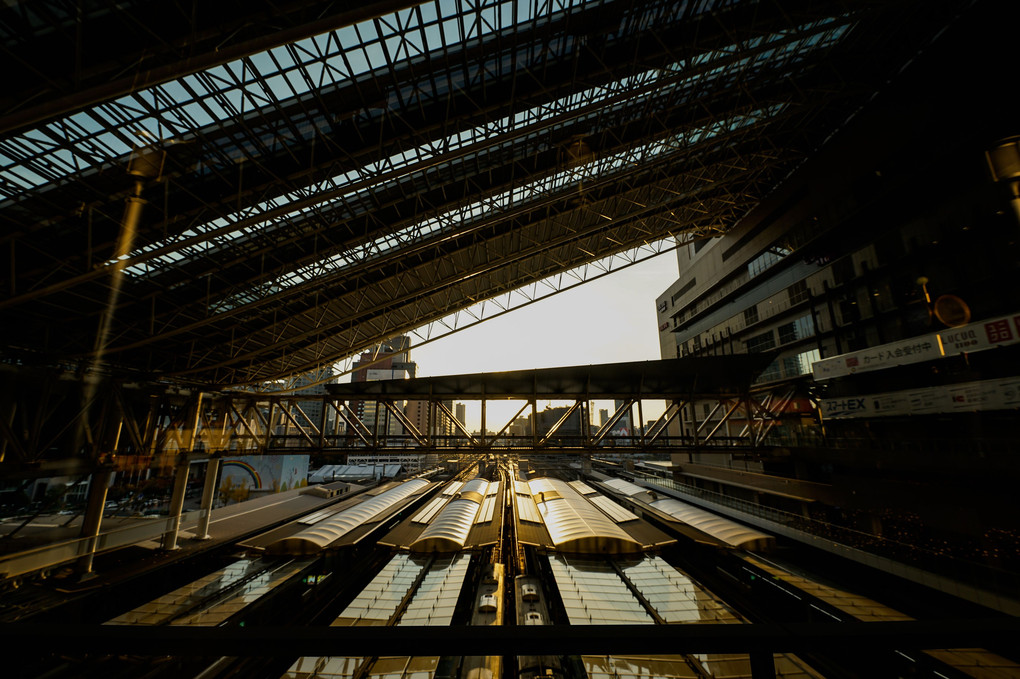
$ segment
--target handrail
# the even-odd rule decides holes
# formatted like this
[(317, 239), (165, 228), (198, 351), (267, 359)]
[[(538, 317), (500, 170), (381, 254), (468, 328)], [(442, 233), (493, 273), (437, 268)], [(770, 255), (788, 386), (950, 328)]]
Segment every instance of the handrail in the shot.
[(673, 479), (635, 470), (632, 476), (652, 485), (659, 485), (686, 496), (726, 506), (747, 514), (774, 522), (805, 533), (837, 542), (851, 548), (888, 558), (905, 562), (946, 575), (981, 583), (983, 588), (1013, 595), (1020, 593), (1020, 586), (1016, 575), (998, 568), (914, 544), (889, 538), (744, 500), (713, 491), (677, 482)]

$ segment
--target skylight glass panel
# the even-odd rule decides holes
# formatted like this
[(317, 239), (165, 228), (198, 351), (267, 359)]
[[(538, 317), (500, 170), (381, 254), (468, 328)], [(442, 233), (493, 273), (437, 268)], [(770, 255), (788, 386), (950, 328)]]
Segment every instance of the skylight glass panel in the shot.
[[(546, 178), (488, 198), (403, 229), (398, 232), (358, 246), (328, 259), (316, 262), (296, 272), (301, 278), (282, 278), (270, 284), (275, 293), (292, 286), (294, 280), (304, 281), (331, 274), (370, 261), (398, 247), (411, 245), (434, 234), (468, 226), (473, 222), (494, 212), (510, 210), (520, 205), (566, 189), (580, 186), (583, 182), (604, 179), (613, 174), (648, 162), (654, 158), (680, 153), (690, 144), (702, 143), (715, 137), (756, 123), (779, 114), (786, 105), (777, 105), (705, 127), (694, 128), (686, 132), (555, 174)], [(242, 300), (231, 298), (215, 305), (213, 310), (228, 310), (236, 307)], [(144, 272), (145, 265), (125, 269), (136, 274)], [(205, 247), (211, 247), (210, 241), (205, 241)], [(261, 226), (268, 226), (271, 222), (262, 222)], [(296, 213), (308, 211), (315, 208), (309, 208)]]
[[(307, 71), (305, 79), (290, 79), (296, 96), (324, 85), (323, 63), (340, 49), (336, 31), (331, 32), (299, 41), (294, 46), (309, 59), (296, 63), (293, 58), (285, 59), (281, 55), (289, 51), (285, 48), (275, 48), (208, 69), (201, 73), (183, 77), (179, 80), (197, 82), (204, 78), (214, 85), (195, 89), (215, 113), (218, 121), (226, 122), (242, 111), (255, 109), (270, 102), (261, 92), (249, 87), (257, 74), (267, 78), (296, 69)], [(371, 19), (341, 30), (344, 35), (353, 77), (371, 70), (388, 67), (386, 56), (380, 44), (376, 27), (378, 19)], [(156, 93), (170, 94), (178, 106), (186, 103), (183, 87), (155, 85), (122, 98), (112, 106), (119, 106), (125, 114), (125, 119), (134, 121), (135, 129), (161, 130), (163, 115), (172, 114), (172, 107), (154, 114), (138, 103), (156, 100)], [(63, 134), (58, 121), (45, 126), (59, 139), (67, 142), (87, 167), (101, 161), (114, 162), (130, 152), (132, 144), (125, 140), (102, 149), (99, 158), (91, 159), (78, 152), (87, 138)], [(40, 184), (24, 185), (11, 183), (12, 168), (0, 167), (0, 191), (9, 197), (18, 196), (17, 185), (23, 190), (35, 188)], [(476, 22), (475, 38), (490, 34), (494, 28), (491, 22)], [(16, 145), (37, 131), (32, 130), (3, 143)], [(395, 13), (383, 18), (396, 25), (400, 25), (400, 19)], [(446, 46), (451, 47), (461, 40), (459, 36), (452, 40), (447, 36)], [(406, 24), (413, 28), (408, 22), (417, 13), (405, 12)], [(36, 163), (50, 164), (40, 157)], [(35, 170), (27, 176), (43, 175)], [(602, 4), (597, 0), (591, 0), (590, 5)], [(73, 169), (69, 168), (60, 174), (69, 174)], [(274, 49), (279, 60), (272, 59)], [(533, 3), (521, 3), (530, 8)]]
[(173, 620), (169, 624), (175, 626), (202, 626), (207, 627), (220, 626), (233, 616), (297, 575), (309, 562), (289, 562), (265, 571), (231, 591), (229, 596)]
[(743, 621), (708, 592), (697, 585), (685, 575), (659, 557), (646, 557), (636, 562), (620, 562), (621, 569), (626, 577), (649, 603), (659, 616), (668, 623), (739, 623)]
[(307, 565), (309, 561), (290, 561), (272, 568), (260, 559), (242, 559), (225, 568), (208, 575), (142, 605), (105, 623), (113, 625), (179, 625), (216, 626), (294, 576)]
[(597, 491), (583, 481), (576, 480), (568, 482), (570, 486), (583, 495), (589, 495), (597, 493)]
[(463, 481), (451, 481), (444, 487), (442, 491), (442, 495), (454, 495), (459, 492), (464, 483)]
[(496, 496), (489, 496), (484, 499), (474, 523), (487, 523), (493, 521), (497, 500)]
[(228, 566), (155, 599), (129, 612), (110, 620), (104, 624), (155, 625), (165, 624), (178, 615), (192, 608), (199, 603), (227, 592), (258, 573), (264, 566), (259, 559), (241, 559)]
[(654, 621), (612, 567), (605, 560), (568, 558), (561, 555), (553, 555), (550, 559), (553, 575), (571, 625), (604, 624), (654, 624)]
[(595, 505), (611, 519), (616, 523), (623, 523), (639, 519), (637, 515), (622, 507), (606, 496), (599, 495), (586, 498)]
[(398, 625), (431, 626), (447, 626), (451, 624), (457, 601), (460, 595), (470, 560), (470, 554), (460, 553), (450, 558), (437, 559), (433, 564), (417, 589), (411, 602), (399, 620)]
[[(36, 187), (35, 176), (49, 181), (78, 171), (79, 162), (85, 168), (104, 163), (121, 162), (135, 144), (148, 143), (118, 133), (124, 127), (132, 134), (146, 131), (158, 138), (170, 138), (185, 134), (203, 119), (213, 118), (226, 123), (241, 112), (277, 105), (268, 92), (287, 99), (375, 68), (389, 67), (378, 39), (374, 20), (350, 27), (297, 42), (292, 47), (276, 48), (167, 83), (150, 87), (104, 106), (120, 107), (121, 119), (130, 124), (114, 126), (115, 135), (104, 135), (105, 143), (98, 145), (88, 143), (98, 132), (94, 124), (79, 132), (63, 131), (59, 122), (44, 127), (76, 156), (74, 165), (64, 161), (62, 169), (51, 175), (40, 170), (44, 167), (59, 167), (58, 163), (44, 161), (45, 156), (55, 157), (55, 152), (40, 150), (17, 156), (30, 167), (20, 173), (11, 165), (0, 166), (0, 191), (9, 196), (17, 195), (19, 185), (24, 190)], [(839, 39), (848, 26), (844, 25), (826, 29), (830, 22), (846, 19), (836, 17), (798, 28), (795, 32), (827, 30), (816, 35), (811, 35), (788, 49), (801, 50), (829, 45)], [(500, 22), (491, 18), (487, 21), (473, 21), (474, 30), (486, 36), (499, 29)], [(344, 55), (351, 68), (335, 66), (335, 77), (326, 78), (323, 63), (338, 64), (337, 54)], [(36, 129), (2, 142), (13, 147), (27, 142)], [(417, 36), (417, 13), (407, 13), (404, 25)], [(254, 80), (257, 76), (271, 81), (268, 91)], [(382, 19), (400, 26), (400, 18), (390, 14)], [(287, 77), (293, 93), (284, 88), (281, 76)], [(520, 3), (519, 8), (528, 7), (528, 13), (534, 11), (531, 3)], [(711, 59), (711, 54), (695, 57), (696, 62)], [(206, 107), (192, 107), (197, 97)], [(517, 18), (521, 24), (535, 17), (526, 16)], [(188, 90), (181, 85), (186, 81), (196, 85)], [(459, 27), (459, 20), (452, 19), (452, 27)], [(291, 77), (300, 71), (305, 77)], [(405, 43), (410, 46), (412, 38), (408, 37)], [(405, 46), (404, 53), (413, 56)], [(460, 42), (459, 34), (452, 42)], [(593, 0), (590, 5), (601, 4)]]
[(519, 520), (539, 524), (543, 523), (541, 515), (535, 503), (530, 494), (515, 494), (515, 498), (517, 506), (518, 516)]
[[(589, 106), (637, 85), (644, 85), (668, 72), (662, 71), (650, 71), (642, 75), (624, 79), (615, 85), (576, 94), (547, 106), (536, 107), (529, 112), (522, 112), (483, 127), (462, 131), (449, 138), (416, 149), (414, 153), (402, 152), (392, 157), (366, 166), (358, 171), (354, 170), (286, 196), (268, 201), (231, 216), (226, 220), (228, 224), (250, 216), (305, 197), (312, 197), (323, 191), (333, 191), (337, 187), (359, 180), (366, 182), (384, 170), (396, 171), (414, 164), (428, 161), (437, 147), (455, 150), (460, 146), (475, 143), (480, 139), (490, 138), (519, 126), (530, 124), (531, 119), (537, 121), (553, 108), (577, 108), (583, 102)], [(142, 255), (151, 250), (185, 240), (201, 240), (204, 232), (209, 240), (194, 243), (202, 250), (210, 250), (217, 244), (210, 227), (197, 227), (184, 235), (137, 250), (132, 256)], [(319, 209), (317, 205), (284, 214), (270, 220), (247, 227), (244, 231), (269, 229), (274, 223), (284, 224), (296, 217)], [(377, 189), (366, 184), (365, 188), (330, 200), (334, 205), (353, 204)], [(152, 262), (127, 268), (129, 274), (141, 275), (150, 270), (159, 270), (158, 258)], [(647, 96), (660, 100), (669, 89), (677, 87), (681, 83), (673, 83), (662, 89), (650, 91)], [(241, 231), (225, 234), (227, 241), (234, 241)], [(690, 137), (693, 142), (703, 141), (706, 136), (694, 134)], [(236, 307), (237, 300), (227, 300), (224, 304), (225, 308)], [(604, 115), (606, 111), (593, 111), (592, 116)]]
[(416, 581), (425, 563), (425, 559), (413, 557), (405, 553), (394, 556), (387, 564), (345, 609), (331, 626), (378, 625), (386, 625)]
[(439, 496), (430, 501), (426, 506), (412, 518), (412, 522), (425, 524), (429, 523), (446, 503), (449, 499), (443, 496)]

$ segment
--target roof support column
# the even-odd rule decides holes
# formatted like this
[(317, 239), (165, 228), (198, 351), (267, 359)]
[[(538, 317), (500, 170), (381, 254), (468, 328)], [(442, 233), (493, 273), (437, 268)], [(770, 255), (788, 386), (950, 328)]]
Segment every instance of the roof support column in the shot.
[(221, 461), (217, 456), (209, 459), (207, 466), (201, 505), (201, 512), (198, 526), (196, 532), (196, 539), (202, 540), (211, 539), (208, 530), (210, 524), (212, 507), (214, 498)]
[(92, 568), (94, 557), (98, 544), (98, 538), (109, 485), (112, 474), (111, 469), (104, 469), (92, 474), (87, 505), (80, 536), (86, 539), (85, 552), (80, 558), (77, 565), (77, 569), (80, 575), (87, 575), (92, 572)]
[(190, 464), (190, 455), (195, 449), (199, 436), (199, 427), (203, 405), (203, 393), (198, 393), (191, 404), (187, 424), (191, 427), (185, 432), (186, 436), (184, 449), (178, 459), (169, 512), (168, 529), (163, 538), (163, 550), (177, 550), (177, 540), (187, 483)]
[(163, 549), (170, 551), (178, 549), (177, 541), (186, 489), (190, 464), (187, 455), (181, 455), (176, 470), (174, 484), (169, 512), (168, 529), (163, 538)]

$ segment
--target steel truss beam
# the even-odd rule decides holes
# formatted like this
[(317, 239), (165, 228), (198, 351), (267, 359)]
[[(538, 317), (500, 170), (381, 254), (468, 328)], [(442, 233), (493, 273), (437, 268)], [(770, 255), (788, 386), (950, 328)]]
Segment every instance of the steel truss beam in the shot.
[[(725, 231), (844, 118), (850, 101), (861, 101), (881, 73), (874, 65), (899, 64), (945, 20), (927, 3), (909, 41), (887, 34), (891, 16), (911, 16), (915, 3), (884, 7), (800, 1), (679, 6), (668, 1), (552, 4), (518, 1), (509, 25), (489, 6), (447, 7), (443, 2), (385, 15), (404, 3), (369, 3), (344, 16), (310, 18), (306, 2), (286, 2), (278, 8), (279, 34), (266, 33), (264, 7), (253, 4), (241, 31), (210, 50), (209, 15), (193, 18), (186, 65), (169, 20), (162, 47), (147, 55), (144, 67), (117, 59), (77, 65), (73, 87), (44, 77), (40, 101), (55, 105), (53, 119), (0, 141), (12, 167), (2, 169), (0, 220), (9, 227), (0, 238), (11, 275), (0, 277), (0, 323), (13, 330), (1, 351), (23, 363), (89, 365), (99, 319), (113, 319), (100, 371), (173, 379), (198, 386), (252, 384), (328, 365), (392, 335), (447, 321), (479, 300), (492, 299), (611, 255), (670, 238), (697, 238)], [(162, 179), (146, 189), (147, 213), (125, 258), (117, 257), (128, 150), (142, 133), (170, 139)], [(44, 2), (40, 11), (54, 13), (50, 34), (28, 30), (8, 43), (9, 54), (23, 57), (69, 27), (56, 4)], [(116, 101), (91, 99), (125, 84), (115, 76), (106, 90), (95, 78), (117, 63), (143, 88)], [(114, 26), (124, 20), (87, 11), (74, 15), (79, 27)], [(453, 12), (462, 36), (428, 14)], [(374, 55), (376, 46), (386, 59), (361, 69), (356, 54)], [(122, 288), (116, 306), (109, 305), (111, 284)], [(69, 116), (61, 106), (96, 104)]]
[[(791, 387), (762, 393), (748, 391), (751, 377), (769, 363), (770, 355), (747, 355), (434, 378), (326, 385), (326, 394), (178, 391), (105, 379), (32, 371), (4, 373), (0, 420), (0, 478), (50, 476), (64, 468), (77, 474), (103, 469), (167, 468), (183, 459), (258, 454), (442, 453), (447, 454), (529, 450), (553, 453), (647, 452), (755, 450), (762, 446), (793, 394)], [(740, 437), (725, 438), (697, 431), (684, 432), (673, 426), (685, 405), (712, 400), (733, 415), (736, 403), (743, 404), (751, 420)], [(506, 422), (483, 421), (481, 432), (472, 433), (458, 421), (445, 403), (452, 399), (479, 403), (484, 413), (489, 402), (519, 401), (516, 415)], [(621, 404), (601, 428), (592, 427), (591, 401), (616, 400)], [(540, 421), (539, 400), (568, 404), (565, 412), (551, 425), (536, 426)], [(665, 411), (647, 429), (643, 426), (645, 406), (652, 400), (668, 402)], [(426, 410), (421, 429), (403, 410), (407, 401), (420, 401)], [(389, 413), (400, 431), (385, 431), (363, 412)], [(511, 433), (511, 425), (524, 415), (531, 424), (530, 434)], [(632, 423), (626, 435), (612, 433), (625, 421)], [(446, 433), (440, 423), (451, 422), (455, 433)]]
[[(414, 4), (408, 0), (373, 0), (352, 5), (343, 11), (323, 16), (319, 2), (296, 0), (281, 3), (252, 0), (208, 6), (192, 13), (178, 2), (121, 2), (114, 11), (100, 3), (68, 9), (65, 3), (48, 1), (13, 3), (5, 8), (4, 56), (22, 67), (8, 72), (11, 81), (0, 97), (0, 133), (26, 127), (94, 103), (117, 98), (167, 80), (219, 65), (252, 53)], [(39, 23), (44, 23), (50, 30), (38, 35)]]

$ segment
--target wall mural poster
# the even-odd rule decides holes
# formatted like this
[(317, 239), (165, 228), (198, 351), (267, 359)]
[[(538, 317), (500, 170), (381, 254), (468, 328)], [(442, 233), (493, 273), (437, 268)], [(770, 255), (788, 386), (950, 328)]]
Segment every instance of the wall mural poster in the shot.
[(219, 485), (219, 493), (223, 502), (239, 502), (250, 498), (255, 493), (262, 494), (280, 492), (307, 486), (308, 455), (287, 455), (285, 456), (249, 456), (224, 459), (221, 464), (221, 473)]

